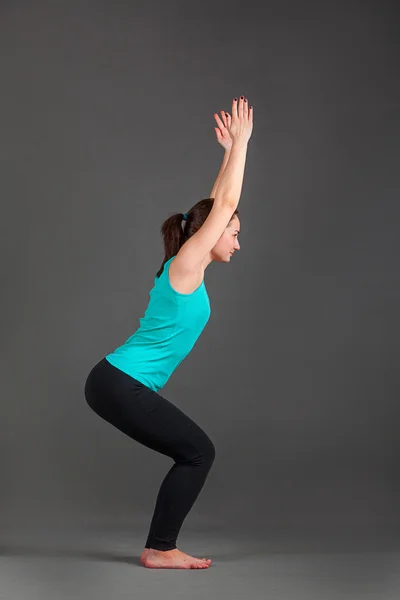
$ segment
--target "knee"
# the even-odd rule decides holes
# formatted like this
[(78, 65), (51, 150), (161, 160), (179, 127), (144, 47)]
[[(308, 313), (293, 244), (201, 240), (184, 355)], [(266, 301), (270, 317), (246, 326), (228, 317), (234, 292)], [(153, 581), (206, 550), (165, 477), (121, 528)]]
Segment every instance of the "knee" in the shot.
[(215, 460), (216, 450), (214, 445), (210, 438), (206, 437), (201, 450), (202, 462), (210, 468)]
[(196, 442), (190, 445), (190, 452), (188, 447), (186, 452), (182, 453), (178, 456), (174, 457), (176, 462), (187, 464), (193, 466), (205, 468), (206, 470), (210, 469), (215, 459), (216, 450), (214, 445), (210, 438), (205, 434), (200, 437), (197, 437)]

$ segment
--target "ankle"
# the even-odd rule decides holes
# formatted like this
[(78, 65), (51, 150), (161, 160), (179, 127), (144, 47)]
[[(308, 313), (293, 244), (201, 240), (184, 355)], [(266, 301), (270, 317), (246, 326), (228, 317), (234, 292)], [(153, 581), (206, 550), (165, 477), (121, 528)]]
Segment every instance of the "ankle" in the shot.
[(150, 552), (158, 554), (163, 554), (163, 555), (167, 554), (176, 553), (178, 549), (176, 548), (169, 550), (162, 550), (150, 548), (149, 551)]

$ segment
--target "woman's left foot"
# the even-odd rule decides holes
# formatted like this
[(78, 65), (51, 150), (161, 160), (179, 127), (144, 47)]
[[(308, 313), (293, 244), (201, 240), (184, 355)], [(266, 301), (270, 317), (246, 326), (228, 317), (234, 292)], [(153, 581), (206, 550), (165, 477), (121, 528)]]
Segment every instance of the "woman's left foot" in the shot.
[[(148, 553), (150, 549), (146, 548), (145, 548), (141, 555), (140, 560), (140, 561), (142, 565), (145, 565), (145, 560)], [(202, 559), (202, 560), (206, 560), (204, 556)]]

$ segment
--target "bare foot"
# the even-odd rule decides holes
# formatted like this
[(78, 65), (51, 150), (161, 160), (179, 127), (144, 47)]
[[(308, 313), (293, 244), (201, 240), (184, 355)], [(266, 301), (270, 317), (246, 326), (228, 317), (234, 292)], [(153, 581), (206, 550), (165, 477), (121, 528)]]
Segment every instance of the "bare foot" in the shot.
[[(140, 558), (140, 562), (143, 564), (144, 564), (145, 559), (150, 550), (149, 548), (145, 548), (142, 553), (142, 554)], [(206, 561), (206, 558), (204, 557), (201, 559), (204, 561)], [(211, 560), (210, 558), (210, 562), (211, 564)]]
[(145, 549), (141, 556), (140, 561), (146, 568), (170, 568), (197, 569), (208, 568), (211, 564), (211, 559), (202, 559), (196, 558), (182, 552), (176, 548), (176, 549), (168, 551), (162, 551), (151, 549)]

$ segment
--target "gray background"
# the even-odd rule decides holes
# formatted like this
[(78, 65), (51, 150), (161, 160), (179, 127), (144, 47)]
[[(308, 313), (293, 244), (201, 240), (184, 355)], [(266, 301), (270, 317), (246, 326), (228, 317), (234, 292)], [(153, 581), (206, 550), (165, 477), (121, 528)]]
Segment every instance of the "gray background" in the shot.
[(333, 531), (353, 541), (364, 532), (399, 531), (399, 254), (399, 95), (397, 22), (394, 2), (293, 2), (5, 2), (0, 12), (2, 214), (1, 225), (2, 290), (1, 383), (1, 515), (3, 536), (37, 527), (117, 525), (144, 534), (137, 551), (143, 547), (158, 488), (172, 461), (135, 443), (95, 415), (86, 404), (83, 391), (88, 372), (106, 354), (124, 342), (137, 327), (163, 256), (159, 229), (164, 219), (209, 195), (224, 155), (215, 138), (213, 112), (231, 109), (231, 98), (244, 93), (254, 106), (254, 132), (250, 141), (241, 200), (241, 249), (229, 264), (212, 264), (205, 274), (212, 317), (194, 348), (161, 392), (203, 427), (216, 445), (217, 457), (205, 486), (182, 528), (181, 539), (191, 530), (265, 538), (316, 534), (327, 540)]

